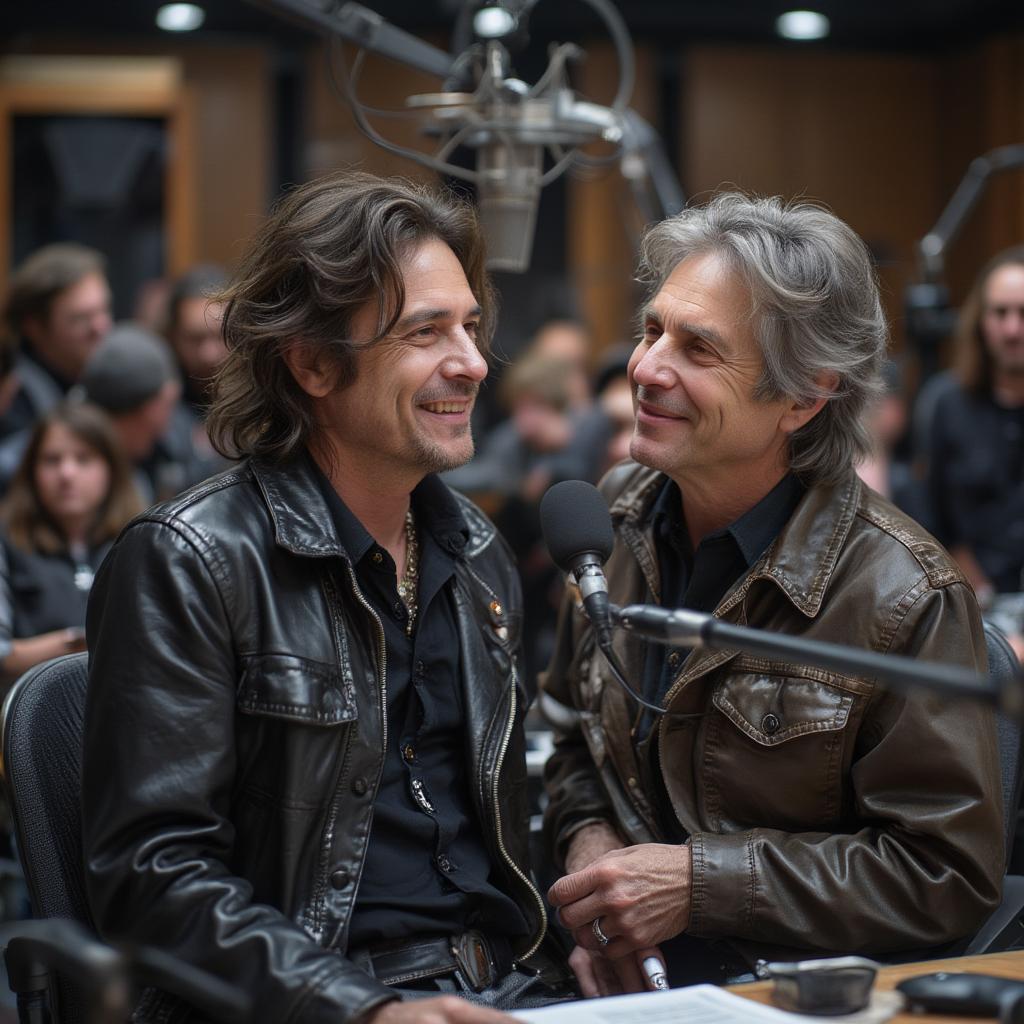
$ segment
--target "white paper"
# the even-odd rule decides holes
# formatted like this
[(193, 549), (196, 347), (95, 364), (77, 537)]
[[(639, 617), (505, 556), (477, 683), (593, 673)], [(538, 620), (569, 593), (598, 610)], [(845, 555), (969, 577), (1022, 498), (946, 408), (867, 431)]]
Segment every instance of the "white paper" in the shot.
[(808, 1023), (809, 1017), (782, 1011), (744, 998), (712, 985), (697, 985), (663, 992), (654, 992), (571, 1002), (534, 1010), (514, 1012), (514, 1017), (528, 1024), (669, 1024), (761, 1024)]

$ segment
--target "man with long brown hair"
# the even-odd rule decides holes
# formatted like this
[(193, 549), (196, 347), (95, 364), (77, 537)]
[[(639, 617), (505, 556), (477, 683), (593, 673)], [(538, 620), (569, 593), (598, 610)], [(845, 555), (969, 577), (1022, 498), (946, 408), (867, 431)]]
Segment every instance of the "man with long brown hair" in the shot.
[[(471, 458), (470, 414), (485, 368), (492, 307), (476, 220), (464, 205), (411, 185), (352, 174), (295, 189), (262, 228), (223, 298), (228, 357), (217, 378), (209, 425), (215, 445), (240, 465), (138, 518), (123, 534), (96, 581), (88, 622), (91, 671), (84, 752), (83, 791), (88, 891), (99, 931), (110, 939), (152, 944), (214, 972), (252, 994), (260, 1021), (492, 1022), (508, 1020), (495, 1009), (539, 1005), (569, 994), (559, 963), (543, 957), (545, 906), (528, 872), (519, 585), (505, 545), (481, 512), (435, 476)], [(137, 1020), (194, 1020), (203, 1008), (171, 1009), (169, 995), (149, 992)]]
[(1024, 246), (1017, 246), (996, 254), (981, 270), (960, 314), (956, 338), (956, 362), (952, 383), (937, 400), (930, 422), (927, 456), (927, 478), (934, 529), (969, 578), (983, 603), (989, 602), (995, 593), (1024, 591)]

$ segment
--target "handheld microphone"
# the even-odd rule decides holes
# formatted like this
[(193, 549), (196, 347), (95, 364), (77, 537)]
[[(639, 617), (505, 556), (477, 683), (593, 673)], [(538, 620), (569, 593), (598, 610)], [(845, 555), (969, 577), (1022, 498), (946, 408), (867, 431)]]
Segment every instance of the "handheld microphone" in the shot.
[(605, 648), (611, 644), (612, 624), (607, 585), (602, 566), (613, 550), (614, 536), (608, 507), (604, 498), (593, 485), (580, 480), (570, 480), (555, 484), (545, 494), (540, 505), (540, 517), (543, 537), (553, 560), (562, 570), (572, 574), (581, 592), (585, 611), (594, 627), (599, 646)]

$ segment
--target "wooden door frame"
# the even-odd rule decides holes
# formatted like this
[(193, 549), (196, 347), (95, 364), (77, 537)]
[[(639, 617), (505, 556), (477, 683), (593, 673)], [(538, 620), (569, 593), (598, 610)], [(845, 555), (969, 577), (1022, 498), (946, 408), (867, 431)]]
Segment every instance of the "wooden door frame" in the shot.
[(179, 62), (173, 58), (83, 57), (19, 56), (0, 59), (0, 282), (6, 282), (11, 271), (13, 210), (13, 124), (15, 116), (135, 116), (165, 119), (169, 155), (166, 167), (164, 221), (166, 275), (177, 275), (196, 262), (195, 97), (191, 88), (182, 81)]

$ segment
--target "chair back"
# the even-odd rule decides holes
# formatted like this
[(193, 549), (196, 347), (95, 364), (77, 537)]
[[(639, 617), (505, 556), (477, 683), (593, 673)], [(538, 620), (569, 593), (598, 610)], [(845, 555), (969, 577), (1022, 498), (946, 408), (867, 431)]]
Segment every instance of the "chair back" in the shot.
[[(1008, 865), (1013, 847), (1019, 808), (1024, 787), (1024, 772), (1022, 768), (1022, 741), (1020, 724), (1005, 714), (999, 712), (996, 717), (1002, 787), (1005, 851)], [(1006, 637), (998, 627), (987, 621), (984, 625), (989, 677), (993, 684), (1000, 687), (1024, 684), (1019, 678), (1020, 664)]]
[[(47, 661), (28, 670), (14, 685), (3, 704), (1, 729), (3, 778), (32, 909), (35, 917), (73, 919), (95, 933), (85, 893), (80, 802), (82, 737), (88, 667), (87, 654), (78, 653)], [(51, 975), (50, 1004), (55, 1022), (77, 1024), (84, 1019), (81, 1000), (65, 979)]]

